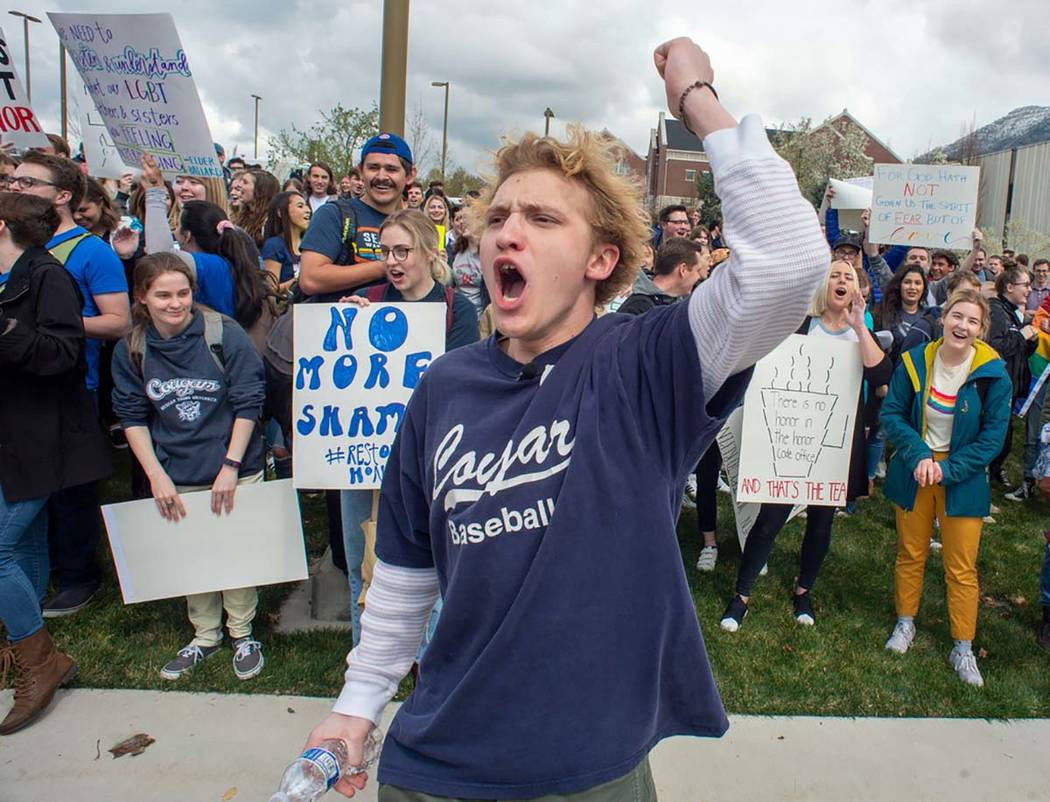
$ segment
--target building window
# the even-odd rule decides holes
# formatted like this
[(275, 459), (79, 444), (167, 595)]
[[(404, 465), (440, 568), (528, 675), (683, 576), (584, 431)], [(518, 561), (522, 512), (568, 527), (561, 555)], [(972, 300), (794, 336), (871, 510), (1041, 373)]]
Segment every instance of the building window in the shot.
[(685, 177), (686, 181), (691, 182), (695, 182), (697, 173), (695, 169), (685, 169)]
[(615, 167), (615, 174), (622, 176), (627, 174), (629, 170), (628, 165), (623, 161), (618, 161)]

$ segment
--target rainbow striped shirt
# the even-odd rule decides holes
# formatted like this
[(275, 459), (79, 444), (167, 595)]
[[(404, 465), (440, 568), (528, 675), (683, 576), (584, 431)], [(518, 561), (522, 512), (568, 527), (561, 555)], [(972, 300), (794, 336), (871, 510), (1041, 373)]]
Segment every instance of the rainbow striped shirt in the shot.
[(956, 366), (948, 366), (944, 364), (938, 351), (934, 359), (929, 393), (926, 404), (926, 423), (925, 442), (933, 451), (947, 451), (950, 444), (953, 420), (955, 412), (957, 395), (969, 374), (973, 356)]

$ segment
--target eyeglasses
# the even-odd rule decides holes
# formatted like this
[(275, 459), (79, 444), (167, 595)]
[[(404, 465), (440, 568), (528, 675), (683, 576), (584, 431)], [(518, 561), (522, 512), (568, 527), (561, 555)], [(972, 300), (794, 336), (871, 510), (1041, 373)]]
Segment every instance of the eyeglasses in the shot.
[(668, 219), (666, 222), (669, 224), (689, 224), (689, 220), (686, 218), (681, 219)]
[(414, 249), (407, 246), (397, 245), (392, 248), (385, 246), (380, 246), (380, 255), (385, 262), (392, 253), (395, 261), (399, 263), (403, 262), (407, 259), (410, 252)]
[(16, 185), (23, 190), (27, 190), (39, 185), (57, 187), (57, 184), (52, 182), (27, 176), (12, 176), (5, 180), (8, 185)]

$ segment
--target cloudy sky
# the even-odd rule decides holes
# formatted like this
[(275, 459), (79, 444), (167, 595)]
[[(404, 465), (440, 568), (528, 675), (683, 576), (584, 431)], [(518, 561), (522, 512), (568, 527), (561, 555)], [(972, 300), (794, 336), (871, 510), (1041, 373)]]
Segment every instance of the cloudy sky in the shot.
[[(554, 134), (569, 120), (610, 129), (645, 157), (650, 132), (666, 102), (650, 56), (654, 45), (676, 35), (690, 35), (710, 53), (722, 102), (736, 115), (757, 111), (770, 126), (807, 116), (820, 121), (845, 107), (904, 158), (957, 138), (975, 115), (978, 127), (1022, 105), (1050, 105), (1050, 49), (1043, 40), (1050, 21), (1049, 0), (926, 0), (752, 1), (734, 4), (677, 0), (569, 0), (524, 4), (492, 3), (485, 0), (413, 0), (409, 35), (408, 104), (410, 111), (419, 105), (440, 140), (443, 94), (430, 81), (450, 81), (450, 161), (477, 170), (503, 134), (542, 129), (544, 107), (555, 110)], [(382, 17), (382, 0), (196, 0), (95, 3), (60, 0), (48, 3), (22, 2), (16, 7), (45, 20), (30, 30), (34, 107), (50, 130), (58, 130), (58, 43), (45, 11), (172, 12), (188, 55), (215, 139), (250, 156), (252, 144), (252, 92), (263, 96), (260, 139), (293, 123), (305, 128), (336, 103), (365, 107), (378, 98)], [(5, 16), (2, 24), (19, 68), (23, 57), (21, 21)]]

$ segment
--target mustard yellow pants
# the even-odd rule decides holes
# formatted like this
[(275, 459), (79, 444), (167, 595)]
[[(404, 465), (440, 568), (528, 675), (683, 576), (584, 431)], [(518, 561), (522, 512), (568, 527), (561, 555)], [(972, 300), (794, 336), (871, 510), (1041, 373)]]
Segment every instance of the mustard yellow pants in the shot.
[(954, 640), (974, 640), (979, 602), (979, 590), (976, 564), (982, 525), (981, 517), (955, 517), (945, 515), (945, 488), (939, 485), (918, 488), (912, 512), (896, 507), (898, 542), (895, 572), (895, 591), (896, 611), (899, 616), (915, 616), (918, 611), (923, 587), (924, 572), (934, 520), (939, 519), (951, 634)]

